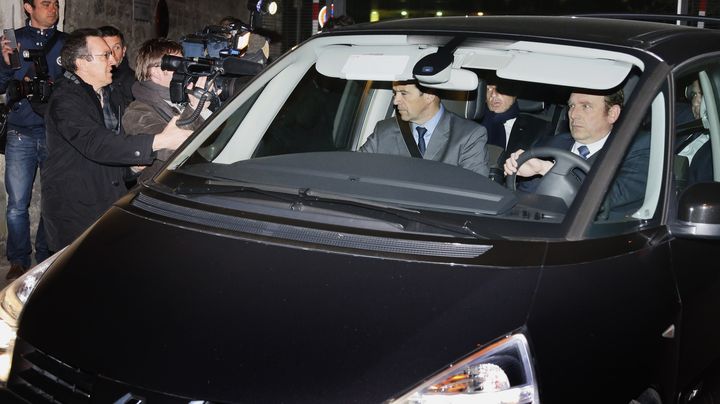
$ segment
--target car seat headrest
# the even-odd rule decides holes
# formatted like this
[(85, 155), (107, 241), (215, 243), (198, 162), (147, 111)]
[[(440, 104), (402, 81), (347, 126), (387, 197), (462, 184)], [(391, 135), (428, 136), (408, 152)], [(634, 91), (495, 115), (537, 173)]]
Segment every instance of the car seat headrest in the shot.
[(481, 116), (484, 103), (485, 86), (483, 81), (479, 80), (478, 89), (473, 91), (447, 91), (438, 94), (444, 107), (448, 110), (464, 118), (472, 120), (479, 120)]
[(531, 113), (538, 113), (543, 111), (545, 105), (543, 101), (537, 101), (525, 99), (517, 98), (516, 100), (520, 112)]

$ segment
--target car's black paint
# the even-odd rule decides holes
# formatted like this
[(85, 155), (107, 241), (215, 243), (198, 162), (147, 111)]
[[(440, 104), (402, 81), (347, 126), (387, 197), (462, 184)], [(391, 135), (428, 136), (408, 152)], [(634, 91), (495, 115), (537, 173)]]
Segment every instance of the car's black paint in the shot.
[[(379, 402), (404, 389), (492, 339), (524, 325), (540, 272), (537, 267), (495, 268), (478, 265), (447, 265), (382, 257), (371, 257), (250, 241), (240, 237), (224, 237), (144, 219), (115, 208), (104, 217), (61, 264), (64, 269), (51, 269), (25, 309), (20, 337), (76, 367), (146, 388), (221, 401), (304, 402)], [(48, 328), (57, 330), (53, 339), (42, 338)], [(113, 250), (112, 246), (132, 246), (132, 251)], [(254, 389), (237, 389), (238, 384), (252, 383)], [(151, 242), (135, 242), (138, 233)], [(238, 251), (237, 257), (225, 256), (226, 251)]]
[[(661, 218), (608, 237), (597, 237), (591, 222), (606, 188), (614, 173), (609, 170), (591, 173), (576, 198), (586, 198), (587, 205), (573, 205), (565, 222), (544, 224), (520, 221), (502, 224), (508, 234), (527, 227), (525, 239), (499, 237), (494, 218), (473, 218), (464, 223), (470, 231), (454, 239), (444, 235), (408, 234), (309, 221), (244, 209), (242, 199), (221, 207), (196, 196), (172, 194), (183, 181), (177, 173), (162, 173), (156, 185), (139, 188), (120, 201), (53, 264), (27, 303), (20, 319), (18, 354), (31, 346), (74, 368), (96, 376), (95, 400), (110, 401), (132, 392), (197, 399), (225, 402), (380, 402), (397, 396), (442, 368), (502, 336), (519, 330), (528, 337), (542, 402), (628, 402), (649, 388), (657, 389), (664, 402), (679, 402), (709, 370), (718, 369), (720, 327), (708, 320), (720, 318), (720, 272), (712, 263), (720, 261), (716, 229), (703, 227), (717, 224), (717, 185), (697, 184), (680, 199), (678, 221), (667, 197), (660, 202)], [(625, 51), (643, 61), (651, 74), (643, 76), (628, 111), (643, 113), (673, 67), (703, 53), (716, 52), (718, 35), (696, 28), (584, 18), (515, 16), (481, 19), (418, 19), (347, 27), (336, 35), (396, 33), (435, 34), (439, 31), (480, 33), (489, 38), (537, 39)], [(216, 214), (333, 232), (342, 237), (350, 232), (387, 239), (448, 240), (489, 246), (489, 250), (472, 259), (393, 253), (284, 238), (274, 234), (242, 232), (207, 222), (177, 219), (132, 203), (140, 194), (179, 206)], [(600, 162), (616, 168), (630, 139), (611, 139)], [(533, 205), (535, 196), (519, 195), (520, 204)], [(622, 127), (620, 136), (636, 129), (638, 124)], [(669, 179), (661, 191), (671, 194)]]

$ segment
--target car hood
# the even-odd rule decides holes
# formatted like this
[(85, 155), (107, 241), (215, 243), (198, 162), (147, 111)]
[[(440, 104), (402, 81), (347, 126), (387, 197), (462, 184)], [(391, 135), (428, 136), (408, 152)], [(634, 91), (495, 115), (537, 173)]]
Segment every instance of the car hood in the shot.
[(26, 305), (21, 318), (19, 335), (24, 341), (75, 368), (130, 385), (191, 398), (224, 402), (378, 402), (392, 397), (481, 346), (524, 325), (540, 271), (536, 268), (501, 268), (394, 259), (386, 257), (335, 252), (267, 240), (256, 240), (176, 223), (145, 218), (114, 207), (62, 256), (43, 278)]

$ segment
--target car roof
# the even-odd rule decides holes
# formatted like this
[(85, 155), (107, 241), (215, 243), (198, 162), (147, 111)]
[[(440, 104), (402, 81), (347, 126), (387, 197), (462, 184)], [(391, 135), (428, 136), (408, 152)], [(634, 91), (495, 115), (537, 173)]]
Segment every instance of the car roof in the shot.
[(390, 34), (395, 33), (414, 34), (441, 33), (439, 32), (478, 34), (493, 36), (514, 37), (518, 39), (541, 38), (552, 41), (557, 40), (625, 47), (641, 50), (651, 53), (672, 65), (683, 61), (696, 54), (719, 50), (720, 38), (720, 31), (709, 29), (663, 22), (640, 21), (641, 15), (631, 16), (638, 19), (626, 19), (591, 16), (519, 16), (510, 16), (433, 17), (391, 20), (353, 25), (339, 28), (330, 34)]

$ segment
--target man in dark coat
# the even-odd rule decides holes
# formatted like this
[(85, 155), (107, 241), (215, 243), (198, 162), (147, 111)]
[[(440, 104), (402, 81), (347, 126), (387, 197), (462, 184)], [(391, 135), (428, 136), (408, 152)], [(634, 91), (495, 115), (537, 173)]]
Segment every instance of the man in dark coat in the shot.
[[(136, 81), (135, 72), (130, 66), (127, 59), (127, 46), (125, 42), (124, 36), (120, 30), (112, 26), (105, 26), (98, 28), (102, 33), (104, 39), (110, 48), (117, 63), (113, 68), (112, 74), (113, 80), (111, 85), (112, 91), (118, 91), (122, 94), (122, 99), (127, 100), (128, 103), (133, 100), (132, 87)], [(113, 102), (116, 111), (118, 106)]]
[(486, 89), (486, 101), (483, 116), (481, 123), (488, 130), (488, 148), (493, 156), (492, 149), (499, 153), (497, 158), (489, 162), (492, 179), (504, 184), (504, 176), (502, 176), (502, 167), (510, 152), (520, 149), (527, 150), (550, 133), (550, 123), (528, 114), (521, 114), (517, 99), (518, 89), (514, 83), (508, 80), (502, 80), (496, 77), (490, 77)]
[(119, 123), (120, 119), (109, 106), (108, 92), (102, 90), (113, 81), (111, 71), (116, 62), (110, 49), (97, 29), (79, 29), (69, 35), (62, 50), (62, 63), (66, 71), (63, 78), (58, 82), (49, 103), (46, 115), (48, 158), (42, 170), (42, 208), (50, 251), (56, 251), (68, 245), (109, 208), (112, 203), (127, 192), (124, 181), (127, 167), (151, 164), (158, 149), (176, 149), (192, 132), (177, 128), (174, 118), (159, 134), (125, 135)]

